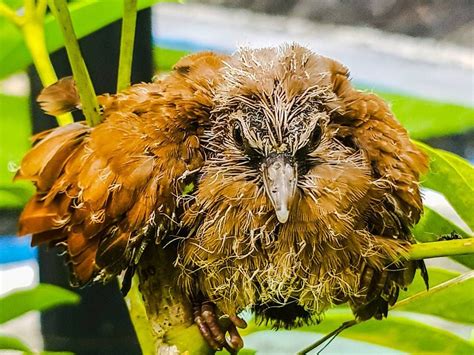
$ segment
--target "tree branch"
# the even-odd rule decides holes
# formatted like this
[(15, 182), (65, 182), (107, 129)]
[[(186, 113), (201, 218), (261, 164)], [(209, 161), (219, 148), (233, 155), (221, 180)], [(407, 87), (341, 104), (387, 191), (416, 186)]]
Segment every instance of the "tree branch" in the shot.
[(148, 247), (140, 259), (137, 270), (139, 283), (133, 282), (132, 287), (127, 297), (131, 319), (134, 325), (144, 355), (159, 354), (178, 354), (187, 352), (206, 355), (214, 353), (200, 334), (199, 330), (193, 321), (192, 307), (186, 295), (176, 285), (178, 276), (178, 272), (173, 265), (176, 256), (174, 251), (170, 248), (164, 249), (159, 245), (153, 245)]
[(123, 5), (124, 9), (123, 14), (120, 49), (119, 66), (117, 84), (117, 92), (125, 89), (130, 85), (132, 65), (134, 44), (137, 13), (137, 0), (124, 0)]
[(65, 46), (75, 81), (77, 86), (81, 101), (83, 112), (87, 122), (91, 127), (100, 123), (101, 119), (100, 110), (94, 88), (82, 56), (80, 50), (73, 27), (69, 11), (65, 0), (49, 0), (49, 5), (59, 23), (62, 32), (65, 40)]

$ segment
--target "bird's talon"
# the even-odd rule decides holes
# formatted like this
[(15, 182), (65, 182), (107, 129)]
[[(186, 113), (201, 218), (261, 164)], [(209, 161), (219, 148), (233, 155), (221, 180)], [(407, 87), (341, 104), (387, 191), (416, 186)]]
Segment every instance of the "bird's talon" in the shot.
[[(246, 322), (242, 319), (236, 316), (225, 317), (229, 319), (228, 325), (223, 325), (223, 322), (219, 322), (219, 318), (217, 316), (215, 305), (208, 301), (201, 304), (195, 304), (193, 307), (194, 320), (198, 327), (203, 337), (211, 348), (218, 351), (224, 348), (232, 354), (236, 354), (243, 346), (243, 341), (238, 332), (236, 327), (243, 328), (247, 326)], [(229, 336), (225, 336), (227, 332)]]

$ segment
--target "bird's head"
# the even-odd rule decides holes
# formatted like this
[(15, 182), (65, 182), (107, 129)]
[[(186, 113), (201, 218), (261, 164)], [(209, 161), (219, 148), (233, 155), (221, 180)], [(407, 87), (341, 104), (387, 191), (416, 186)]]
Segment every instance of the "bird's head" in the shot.
[[(300, 190), (307, 188), (307, 195), (316, 198), (311, 171), (322, 162), (341, 160), (354, 152), (335, 141), (335, 130), (329, 125), (332, 113), (339, 108), (338, 98), (333, 89), (333, 74), (347, 75), (346, 69), (336, 62), (317, 55), (299, 45), (289, 45), (276, 48), (257, 49), (242, 49), (225, 64), (223, 71), (223, 81), (216, 91), (216, 108), (213, 114), (214, 124), (207, 137), (210, 150), (206, 174), (220, 176), (220, 188), (227, 184), (235, 186), (233, 193), (240, 189), (243, 196), (254, 196), (256, 204), (260, 203), (262, 192), (266, 197), (266, 202), (273, 210), (279, 223), (287, 223)], [(245, 192), (247, 186), (245, 182), (254, 184), (253, 193)], [(239, 188), (235, 185), (236, 181), (242, 182)]]

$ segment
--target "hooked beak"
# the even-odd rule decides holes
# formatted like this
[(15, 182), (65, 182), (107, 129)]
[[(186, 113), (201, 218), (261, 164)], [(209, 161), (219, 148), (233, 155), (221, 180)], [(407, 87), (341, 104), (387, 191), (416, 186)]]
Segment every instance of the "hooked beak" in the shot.
[(280, 223), (284, 223), (288, 220), (292, 202), (295, 194), (297, 181), (297, 169), (284, 154), (277, 154), (269, 156), (262, 165), (263, 179), (266, 192), (275, 210), (277, 218)]

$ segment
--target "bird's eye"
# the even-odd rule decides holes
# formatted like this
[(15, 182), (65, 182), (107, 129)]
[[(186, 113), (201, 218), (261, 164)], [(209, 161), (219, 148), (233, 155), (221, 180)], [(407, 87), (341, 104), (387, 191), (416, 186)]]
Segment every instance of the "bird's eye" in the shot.
[(297, 159), (304, 161), (305, 161), (308, 154), (309, 154), (317, 148), (321, 141), (322, 135), (322, 130), (320, 126), (316, 125), (308, 138), (308, 143), (297, 151), (295, 155)]
[(322, 130), (320, 126), (318, 125), (316, 125), (311, 134), (309, 137), (308, 150), (313, 150), (318, 146), (321, 141), (322, 135)]
[(244, 143), (242, 128), (241, 124), (237, 121), (234, 124), (233, 130), (232, 134), (235, 142), (239, 147), (243, 147)]

